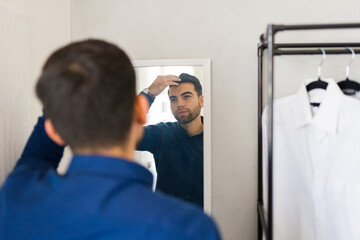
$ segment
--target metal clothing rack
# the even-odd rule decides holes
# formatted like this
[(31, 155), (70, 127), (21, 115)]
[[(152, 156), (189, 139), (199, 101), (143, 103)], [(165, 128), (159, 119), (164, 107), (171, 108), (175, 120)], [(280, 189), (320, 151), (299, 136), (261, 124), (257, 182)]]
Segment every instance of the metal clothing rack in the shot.
[[(323, 54), (319, 48), (323, 48), (327, 54), (352, 54), (346, 47), (351, 47), (355, 53), (360, 53), (360, 42), (334, 43), (275, 43), (275, 36), (278, 32), (303, 30), (344, 29), (353, 29), (360, 28), (360, 23), (352, 23), (348, 24), (329, 24), (307, 25), (268, 25), (266, 34), (262, 34), (258, 46), (258, 198), (257, 202), (258, 218), (258, 239), (261, 240), (264, 232), (267, 240), (273, 240), (273, 114), (274, 92), (274, 57), (284, 55), (310, 55)], [(268, 120), (267, 139), (268, 147), (267, 158), (269, 170), (268, 181), (268, 211), (267, 222), (265, 218), (263, 198), (263, 169), (262, 136), (262, 125), (263, 95), (264, 91), (263, 86), (263, 58), (265, 49), (267, 52), (267, 90), (268, 112)]]

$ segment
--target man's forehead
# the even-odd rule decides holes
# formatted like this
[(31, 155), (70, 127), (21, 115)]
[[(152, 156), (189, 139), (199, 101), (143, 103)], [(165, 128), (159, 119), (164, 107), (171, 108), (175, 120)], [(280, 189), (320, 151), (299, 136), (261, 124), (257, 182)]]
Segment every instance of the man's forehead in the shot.
[(195, 88), (194, 84), (187, 82), (183, 83), (179, 84), (181, 85), (175, 86), (170, 86), (169, 89), (169, 96), (174, 95), (180, 95), (185, 92), (190, 92), (195, 93)]

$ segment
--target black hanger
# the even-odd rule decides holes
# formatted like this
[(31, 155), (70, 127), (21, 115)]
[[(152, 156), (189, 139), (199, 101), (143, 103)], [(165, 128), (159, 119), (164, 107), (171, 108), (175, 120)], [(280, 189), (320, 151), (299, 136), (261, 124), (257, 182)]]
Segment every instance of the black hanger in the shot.
[[(326, 90), (326, 89), (328, 85), (328, 83), (324, 81), (322, 81), (319, 77), (319, 79), (313, 82), (309, 83), (306, 87), (306, 88), (308, 92), (314, 89), (322, 89)], [(311, 106), (315, 107), (319, 107), (320, 105), (320, 103), (310, 103)]]
[(346, 78), (346, 79), (339, 82), (338, 83), (338, 84), (340, 88), (343, 92), (344, 94), (349, 95), (353, 95), (357, 92), (360, 91), (360, 83), (357, 82), (352, 80), (349, 80), (349, 78)]
[(326, 90), (326, 89), (328, 85), (328, 83), (324, 81), (322, 81), (319, 77), (319, 79), (306, 85), (306, 88), (308, 92), (314, 89), (322, 89)]
[(355, 53), (353, 49), (348, 47), (347, 47), (352, 53), (352, 58), (350, 62), (348, 64), (346, 70), (346, 79), (339, 82), (338, 81), (338, 85), (343, 92), (347, 95), (355, 95), (356, 93), (356, 92), (360, 91), (360, 83), (357, 82), (349, 79), (349, 72), (350, 64), (354, 61), (355, 57)]

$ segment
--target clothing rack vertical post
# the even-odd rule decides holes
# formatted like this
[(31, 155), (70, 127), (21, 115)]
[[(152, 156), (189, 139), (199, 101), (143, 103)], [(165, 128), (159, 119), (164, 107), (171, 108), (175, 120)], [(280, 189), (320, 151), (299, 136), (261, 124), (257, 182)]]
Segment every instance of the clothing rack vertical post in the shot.
[[(350, 43), (288, 43), (275, 43), (275, 34), (282, 31), (312, 30), (337, 29), (353, 29), (360, 28), (360, 23), (350, 23), (348, 24), (329, 24), (307, 25), (268, 25), (266, 33), (261, 35), (257, 50), (258, 60), (258, 198), (257, 202), (258, 220), (258, 239), (261, 240), (264, 232), (267, 240), (273, 240), (273, 114), (274, 92), (274, 57), (284, 55), (317, 55), (323, 53), (317, 48), (324, 48), (327, 54), (352, 54), (346, 47), (352, 47), (355, 53), (360, 53), (360, 42)], [(265, 50), (267, 50), (267, 96), (266, 96), (268, 107), (267, 150), (266, 156), (268, 163), (269, 170), (268, 179), (268, 214), (266, 219), (264, 210), (263, 193), (263, 171), (262, 132), (262, 123), (263, 97), (264, 92), (263, 81), (263, 59)]]

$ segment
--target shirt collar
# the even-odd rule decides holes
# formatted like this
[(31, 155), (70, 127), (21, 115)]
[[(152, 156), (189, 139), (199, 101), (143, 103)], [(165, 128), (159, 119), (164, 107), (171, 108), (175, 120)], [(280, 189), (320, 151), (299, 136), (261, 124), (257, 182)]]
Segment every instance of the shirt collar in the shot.
[(116, 178), (122, 181), (127, 180), (139, 182), (144, 185), (151, 189), (152, 188), (153, 178), (152, 174), (144, 167), (134, 162), (121, 158), (110, 157), (99, 155), (75, 155), (72, 159), (71, 164), (68, 170), (67, 174), (75, 174), (80, 172), (103, 176), (109, 178)]
[(335, 81), (331, 79), (321, 79), (329, 84), (324, 92), (324, 97), (319, 107), (319, 110), (315, 116), (313, 117), (308, 93), (306, 89), (306, 85), (315, 80), (306, 80), (302, 85), (296, 95), (296, 127), (299, 128), (305, 125), (310, 124), (326, 132), (332, 133), (336, 133), (337, 131), (338, 116), (340, 108), (340, 104), (344, 95), (340, 89)]
[[(177, 123), (177, 127), (179, 128), (181, 133), (184, 135), (188, 136), (186, 137), (194, 138), (201, 137), (203, 136), (203, 132), (200, 133), (191, 137), (188, 134), (186, 130), (182, 127), (178, 121), (175, 123)], [(205, 117), (201, 116), (201, 121), (203, 125), (204, 123), (204, 118)]]

